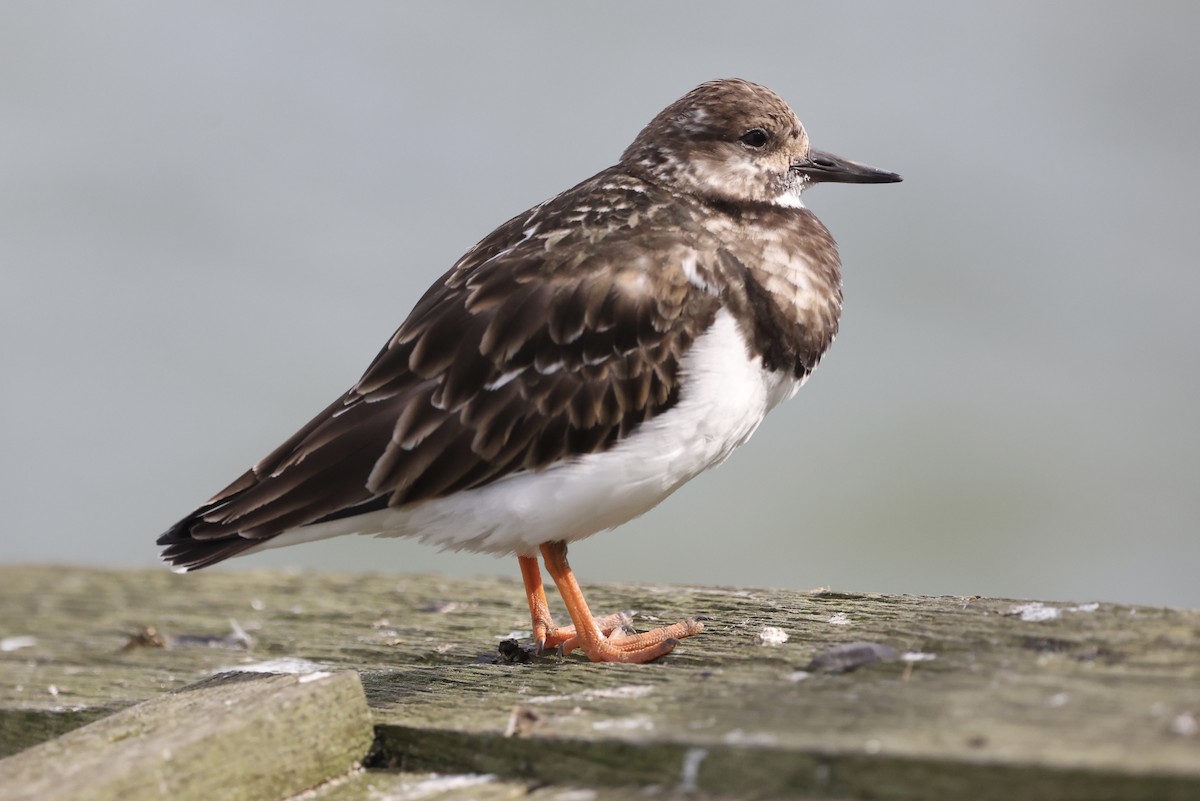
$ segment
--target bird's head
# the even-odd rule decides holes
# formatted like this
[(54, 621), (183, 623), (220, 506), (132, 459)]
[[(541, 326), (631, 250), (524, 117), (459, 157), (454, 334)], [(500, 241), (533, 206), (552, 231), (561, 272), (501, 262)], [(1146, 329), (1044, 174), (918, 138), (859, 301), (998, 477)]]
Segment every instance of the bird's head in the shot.
[(678, 191), (721, 202), (766, 203), (786, 207), (801, 207), (800, 192), (815, 182), (882, 183), (899, 181), (901, 176), (840, 158), (811, 148), (804, 126), (786, 102), (768, 88), (740, 79), (725, 79), (704, 83), (663, 110), (646, 126), (622, 156), (622, 165)]

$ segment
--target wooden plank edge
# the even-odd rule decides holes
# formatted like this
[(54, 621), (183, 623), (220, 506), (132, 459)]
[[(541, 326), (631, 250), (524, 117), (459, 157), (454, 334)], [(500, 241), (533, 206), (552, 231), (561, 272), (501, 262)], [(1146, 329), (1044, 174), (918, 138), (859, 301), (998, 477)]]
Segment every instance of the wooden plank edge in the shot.
[(75, 708), (52, 709), (30, 708), (0, 708), (0, 760), (57, 737), (130, 707), (132, 703), (120, 703), (109, 705), (98, 705)]
[(0, 786), (7, 801), (139, 801), (146, 799), (257, 801), (293, 796), (355, 768), (367, 752), (374, 737), (371, 719), (358, 675), (353, 670), (300, 675), (230, 674), (136, 705), (0, 761)]
[(1039, 765), (957, 760), (923, 759), (879, 754), (797, 751), (755, 746), (719, 745), (700, 747), (673, 743), (506, 736), (383, 724), (376, 726), (376, 737), (367, 767), (447, 774), (491, 774), (507, 780), (523, 780), (542, 784), (593, 787), (634, 786), (750, 799), (820, 797), (892, 799), (899, 801), (959, 801), (966, 797), (982, 801), (1108, 801), (1192, 801), (1200, 797), (1200, 778), (1163, 773), (1136, 774), (1099, 769), (1058, 769)]

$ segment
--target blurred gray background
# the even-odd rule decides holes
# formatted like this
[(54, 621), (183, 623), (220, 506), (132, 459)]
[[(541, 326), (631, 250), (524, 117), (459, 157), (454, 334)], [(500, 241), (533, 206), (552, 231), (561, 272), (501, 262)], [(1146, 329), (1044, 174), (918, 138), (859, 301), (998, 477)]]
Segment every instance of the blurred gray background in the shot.
[[(0, 498), (0, 561), (147, 567), (156, 563), (155, 536), (287, 437), (355, 379), (428, 284), (500, 221), (610, 165), (655, 112), (705, 79), (737, 75), (769, 85), (795, 106), (817, 147), (903, 173), (903, 185), (819, 187), (805, 198), (841, 241), (847, 300), (841, 336), (812, 382), (721, 469), (701, 477), (645, 518), (572, 548), (581, 579), (1107, 600), (1200, 607), (1200, 336), (1196, 201), (1200, 6), (1185, 4), (846, 4), (842, 3), (402, 4), (387, 2), (63, 3), (41, 0), (0, 5)], [(518, 575), (515, 560), (439, 552), (411, 541), (344, 539), (254, 555), (229, 566)]]

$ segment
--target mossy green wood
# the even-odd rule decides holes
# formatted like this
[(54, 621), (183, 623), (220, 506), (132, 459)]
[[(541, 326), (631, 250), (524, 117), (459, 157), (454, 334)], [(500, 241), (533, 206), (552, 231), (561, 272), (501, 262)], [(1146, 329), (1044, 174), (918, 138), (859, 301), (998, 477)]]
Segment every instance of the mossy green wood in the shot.
[(0, 796), (10, 801), (147, 801), (168, 798), (178, 801), (253, 801), (282, 798), (300, 793), (353, 770), (371, 747), (373, 731), (358, 676), (353, 670), (300, 676), (239, 674), (156, 697), (0, 761)]
[[(868, 798), (1200, 798), (1200, 612), (1108, 604), (1057, 603), (1023, 610), (1008, 600), (674, 587), (595, 586), (586, 589), (597, 612), (636, 607), (642, 628), (696, 614), (709, 615), (708, 631), (649, 666), (593, 665), (577, 658), (491, 665), (498, 641), (529, 626), (520, 584), (492, 579), (450, 580), (441, 577), (217, 572), (178, 576), (161, 571), (115, 572), (39, 567), (0, 569), (0, 637), (34, 636), (38, 644), (0, 654), (0, 745), (10, 752), (85, 719), (193, 682), (217, 671), (273, 660), (299, 659), (321, 668), (352, 667), (360, 672), (376, 725), (375, 765), (458, 773), (495, 773), (509, 779), (590, 786), (622, 784), (688, 785), (737, 797), (816, 795)], [(840, 675), (803, 671), (815, 654), (851, 640), (884, 643), (917, 660), (880, 663)], [(254, 639), (250, 649), (177, 644), (169, 648), (123, 647), (142, 627), (155, 626), (168, 638), (227, 635), (233, 619)], [(791, 638), (777, 648), (757, 644), (755, 637), (765, 625), (782, 628)]]

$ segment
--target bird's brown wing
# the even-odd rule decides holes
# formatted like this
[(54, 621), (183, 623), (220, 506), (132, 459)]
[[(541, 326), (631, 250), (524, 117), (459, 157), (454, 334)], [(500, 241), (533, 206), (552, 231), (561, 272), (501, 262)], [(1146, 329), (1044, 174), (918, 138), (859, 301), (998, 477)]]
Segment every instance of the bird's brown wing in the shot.
[(267, 457), (158, 539), (166, 562), (191, 570), (220, 561), (291, 528), (421, 501), (484, 485), (515, 472), (542, 470), (555, 461), (604, 450), (678, 401), (683, 355), (715, 318), (723, 283), (714, 245), (694, 221), (689, 206), (631, 178), (603, 174), (505, 224), (473, 249), (424, 296), (355, 386)]

